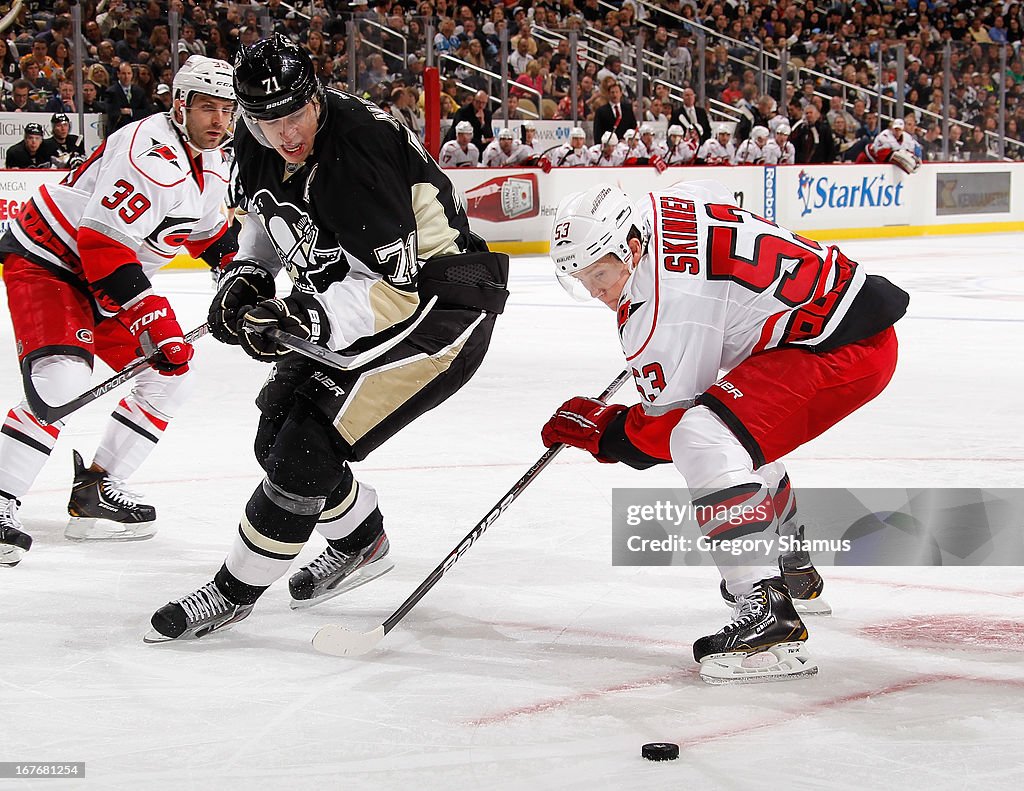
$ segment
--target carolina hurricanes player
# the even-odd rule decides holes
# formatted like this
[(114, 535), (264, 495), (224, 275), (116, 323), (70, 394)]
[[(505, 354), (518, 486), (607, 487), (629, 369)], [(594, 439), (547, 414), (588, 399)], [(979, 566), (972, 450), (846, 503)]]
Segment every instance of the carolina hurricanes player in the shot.
[(602, 136), (601, 142), (590, 147), (591, 164), (598, 167), (610, 167), (621, 166), (625, 159), (624, 152), (620, 149), (618, 137), (613, 131), (607, 131)]
[(456, 126), (456, 139), (446, 142), (439, 151), (438, 162), (442, 168), (476, 168), (480, 163), (480, 153), (475, 144), (471, 142), (473, 134), (473, 126), (467, 121), (460, 121)]
[(586, 167), (594, 164), (591, 149), (586, 147), (586, 132), (580, 127), (573, 127), (570, 132), (570, 142), (561, 146), (555, 150), (552, 160), (555, 167)]
[[(630, 408), (579, 396), (566, 401), (542, 429), (546, 446), (559, 442), (585, 449), (602, 461), (621, 461), (640, 470), (665, 461), (675, 464), (699, 506), (698, 521), (708, 539), (769, 539), (781, 535), (802, 541), (787, 474), (778, 460), (881, 393), (896, 365), (897, 346), (893, 323), (905, 313), (908, 295), (883, 278), (870, 275), (836, 248), (805, 239), (734, 205), (733, 197), (717, 182), (693, 181), (647, 195), (636, 205), (617, 188), (606, 184), (569, 196), (557, 207), (551, 249), (559, 281), (568, 291), (599, 299), (616, 313), (621, 344), (643, 402)], [(712, 551), (723, 577), (722, 594), (735, 605), (734, 620), (719, 632), (694, 642), (694, 654), (708, 683), (813, 675), (817, 668), (802, 646), (808, 635), (790, 596), (812, 609), (823, 585), (806, 552), (791, 552), (778, 557), (779, 543), (772, 541), (773, 551), (736, 556)], [(747, 654), (767, 652), (740, 670)]]
[(8, 412), (0, 438), (0, 564), (15, 565), (32, 543), (15, 514), (18, 501), (26, 494), (54, 446), (64, 423), (43, 424), (28, 407), (35, 397), (50, 405), (63, 404), (88, 389), (95, 356), (117, 371), (140, 356), (140, 339), (146, 334), (159, 352), (152, 368), (139, 375), (130, 394), (118, 403), (88, 469), (75, 452), (75, 480), (68, 508), (71, 518), (64, 535), (73, 540), (149, 538), (155, 531), (155, 510), (121, 484), (148, 456), (185, 397), (188, 363), (193, 353), (166, 298), (153, 292), (150, 276), (182, 250), (217, 266), (233, 252), (220, 241), (226, 227), (223, 205), (228, 183), (228, 166), (221, 148), (227, 138), (234, 108), (231, 66), (222, 61), (193, 55), (173, 79), (173, 110), (132, 123), (114, 133), (78, 168), (57, 185), (40, 186), (0, 241), (8, 298), (27, 398)]
[(515, 132), (510, 128), (502, 128), (492, 142), (486, 146), (482, 159), (482, 166), (487, 167), (503, 167), (509, 164), (516, 149), (520, 145), (515, 139)]
[(671, 125), (667, 130), (667, 151), (663, 158), (667, 165), (681, 165), (693, 163), (695, 159), (699, 142), (699, 136), (694, 128), (685, 131), (681, 125)]
[(791, 130), (789, 124), (783, 123), (777, 126), (773, 137), (764, 145), (764, 164), (772, 165), (777, 164), (795, 164), (795, 147), (788, 141)]
[[(667, 155), (669, 149), (664, 141), (659, 141), (655, 139), (653, 127), (647, 124), (641, 124), (639, 132), (641, 143), (647, 152), (648, 157), (660, 156), (663, 160)], [(681, 127), (678, 127), (681, 133)]]
[(882, 163), (891, 162), (907, 173), (912, 173), (917, 170), (920, 162), (916, 154), (919, 145), (915, 138), (905, 131), (905, 122), (898, 118), (893, 120), (889, 129), (882, 130), (870, 144), (858, 155), (857, 163)]
[(738, 165), (751, 164), (763, 164), (765, 157), (765, 147), (769, 137), (769, 132), (766, 127), (758, 125), (753, 127), (749, 137), (740, 144), (736, 151), (734, 164)]
[(703, 143), (697, 152), (696, 157), (698, 164), (717, 165), (732, 165), (736, 152), (735, 147), (731, 139), (732, 133), (729, 127), (725, 124), (719, 124), (715, 135)]

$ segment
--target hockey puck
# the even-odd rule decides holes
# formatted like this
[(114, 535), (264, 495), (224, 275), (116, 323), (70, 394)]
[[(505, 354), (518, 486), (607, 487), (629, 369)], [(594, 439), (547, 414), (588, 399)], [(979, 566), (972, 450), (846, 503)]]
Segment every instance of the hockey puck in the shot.
[(642, 757), (648, 760), (655, 761), (664, 761), (677, 759), (679, 755), (679, 745), (672, 743), (647, 743), (642, 746)]

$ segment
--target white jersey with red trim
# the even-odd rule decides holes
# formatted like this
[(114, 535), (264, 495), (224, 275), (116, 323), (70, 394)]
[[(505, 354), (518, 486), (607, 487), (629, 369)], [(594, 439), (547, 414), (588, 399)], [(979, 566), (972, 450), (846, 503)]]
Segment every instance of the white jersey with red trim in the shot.
[(470, 142), (464, 151), (457, 140), (451, 140), (442, 145), (438, 157), (438, 162), (442, 168), (456, 168), (477, 167), (480, 163), (480, 154), (476, 145)]
[(607, 149), (599, 144), (590, 147), (591, 165), (599, 167), (615, 167), (623, 165), (625, 158), (625, 154), (621, 147), (617, 145), (615, 148)]
[(751, 137), (741, 142), (736, 150), (733, 164), (737, 165), (752, 164), (763, 164), (765, 161), (765, 147), (759, 146)]
[(735, 145), (730, 141), (724, 145), (718, 141), (717, 137), (710, 138), (701, 145), (696, 155), (698, 160), (702, 160), (705, 164), (712, 165), (732, 165), (736, 154)]
[(224, 206), (229, 180), (229, 163), (221, 149), (194, 158), (166, 114), (157, 114), (132, 123), (113, 133), (87, 160), (60, 183), (40, 186), (9, 230), (30, 256), (79, 276), (83, 275), (77, 242), (78, 231), (85, 227), (137, 253), (137, 258), (148, 278), (180, 253), (204, 247), (227, 227)]
[(898, 139), (892, 129), (884, 129), (878, 134), (874, 140), (868, 147), (870, 155), (875, 158), (884, 151), (903, 149), (915, 155), (919, 147), (918, 143), (914, 137), (906, 132), (902, 132), (901, 137)]
[(564, 144), (555, 150), (552, 160), (555, 167), (586, 167), (594, 164), (592, 155), (590, 149), (584, 145), (576, 149), (569, 144)]
[(784, 148), (774, 139), (770, 139), (765, 145), (763, 150), (764, 158), (764, 164), (770, 165), (777, 164), (795, 164), (795, 149), (792, 143), (786, 141)]
[(645, 411), (652, 416), (687, 404), (717, 381), (721, 371), (728, 371), (754, 353), (784, 344), (813, 346), (826, 340), (836, 329), (865, 281), (865, 272), (836, 249), (799, 236), (734, 205), (734, 196), (716, 181), (692, 181), (650, 194), (636, 206), (646, 249), (621, 295), (617, 313), (621, 345), (645, 401)]
[(501, 148), (499, 139), (496, 138), (485, 147), (481, 162), (483, 167), (504, 167), (509, 165), (521, 144), (517, 141), (513, 141), (513, 146), (510, 153), (506, 154)]

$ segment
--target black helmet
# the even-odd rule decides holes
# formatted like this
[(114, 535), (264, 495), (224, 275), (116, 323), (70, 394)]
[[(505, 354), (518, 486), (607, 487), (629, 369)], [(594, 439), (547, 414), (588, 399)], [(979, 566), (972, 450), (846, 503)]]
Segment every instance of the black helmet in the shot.
[(320, 94), (321, 89), (309, 54), (282, 35), (276, 34), (270, 38), (261, 40), (239, 52), (234, 65), (234, 84), (237, 101), (246, 116), (256, 120), (271, 120), (289, 115)]

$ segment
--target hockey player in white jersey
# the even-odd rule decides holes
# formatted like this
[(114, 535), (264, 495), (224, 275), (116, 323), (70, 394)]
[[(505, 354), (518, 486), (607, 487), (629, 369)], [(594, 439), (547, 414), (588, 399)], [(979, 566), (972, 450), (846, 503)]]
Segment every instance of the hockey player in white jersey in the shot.
[(456, 126), (456, 139), (446, 142), (439, 151), (438, 162), (442, 168), (474, 168), (480, 165), (480, 153), (475, 144), (471, 142), (473, 135), (473, 126), (467, 121), (460, 121)]
[(590, 152), (593, 165), (599, 167), (617, 167), (622, 165), (625, 159), (624, 152), (620, 147), (618, 137), (614, 132), (609, 130), (603, 134), (601, 142), (591, 147)]
[(629, 129), (624, 132), (623, 137), (619, 144), (623, 159), (626, 164), (635, 164), (640, 160), (646, 161), (649, 156), (646, 148), (642, 142), (636, 129)]
[(788, 141), (791, 130), (789, 124), (783, 123), (777, 126), (773, 137), (764, 146), (764, 164), (770, 165), (781, 164), (795, 164), (795, 147)]
[(524, 121), (521, 128), (521, 139), (517, 140), (514, 146), (508, 160), (505, 164), (509, 166), (520, 165), (526, 163), (535, 163), (537, 155), (537, 153), (534, 147), (536, 136), (536, 125), (531, 121)]
[(591, 150), (586, 147), (586, 132), (580, 127), (573, 127), (570, 132), (570, 142), (556, 149), (552, 158), (554, 167), (586, 167), (593, 164)]
[(514, 131), (510, 128), (502, 128), (496, 137), (485, 149), (482, 160), (483, 167), (503, 167), (509, 164), (518, 144), (516, 140)]
[(769, 132), (766, 127), (758, 125), (753, 127), (749, 137), (741, 143), (737, 149), (733, 164), (739, 165), (752, 164), (764, 164), (764, 149), (769, 137)]
[[(817, 666), (802, 647), (808, 636), (793, 600), (811, 606), (821, 598), (822, 582), (805, 550), (787, 475), (779, 460), (882, 392), (895, 368), (898, 349), (893, 325), (905, 312), (908, 296), (882, 277), (868, 275), (837, 248), (808, 240), (735, 205), (732, 195), (717, 182), (693, 181), (646, 195), (636, 203), (610, 183), (565, 197), (557, 209), (551, 236), (551, 252), (559, 282), (573, 295), (598, 299), (615, 312), (622, 349), (642, 399), (632, 408), (579, 396), (566, 401), (545, 425), (541, 436), (547, 447), (560, 442), (586, 450), (603, 462), (620, 461), (639, 469), (671, 462), (686, 481), (698, 522), (723, 577), (722, 594), (734, 607), (734, 620), (718, 633), (694, 641), (694, 656), (707, 683), (780, 679), (815, 674)], [(739, 539), (751, 550), (727, 543)]]
[[(639, 130), (639, 134), (641, 143), (647, 152), (648, 157), (659, 156), (664, 160), (668, 153), (668, 148), (665, 141), (656, 140), (653, 127), (648, 124), (642, 124)], [(681, 133), (683, 128), (678, 127)]]
[(898, 118), (892, 121), (890, 128), (882, 130), (857, 158), (857, 163), (883, 163), (890, 162), (906, 172), (911, 173), (915, 172), (921, 163), (916, 152), (921, 148), (914, 137), (905, 131), (905, 122)]
[(27, 399), (8, 411), (0, 438), (0, 564), (15, 565), (31, 544), (16, 515), (17, 503), (26, 495), (57, 440), (64, 421), (46, 424), (32, 410), (65, 404), (88, 389), (95, 356), (117, 371), (139, 358), (145, 335), (159, 351), (152, 368), (137, 376), (131, 393), (118, 402), (89, 467), (74, 453), (75, 472), (66, 537), (73, 540), (125, 540), (149, 538), (155, 532), (155, 509), (124, 487), (122, 481), (136, 471), (155, 446), (185, 397), (189, 361), (193, 353), (167, 299), (153, 292), (151, 276), (181, 251), (202, 257), (212, 266), (220, 266), (235, 250), (222, 242), (227, 227), (223, 207), (228, 184), (228, 166), (223, 149), (235, 110), (231, 67), (223, 61), (192, 55), (174, 77), (172, 110), (133, 123), (112, 134), (87, 160), (60, 183), (38, 187), (0, 242), (8, 298)]
[(670, 125), (667, 131), (667, 151), (663, 158), (667, 165), (680, 165), (693, 164), (696, 158), (699, 141), (699, 136), (695, 129), (685, 130), (679, 125)]
[(732, 164), (735, 157), (735, 147), (731, 139), (732, 133), (728, 125), (719, 123), (713, 136), (703, 143), (697, 152), (696, 158), (698, 164), (717, 165), (727, 165)]

